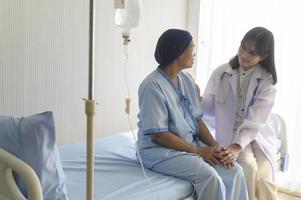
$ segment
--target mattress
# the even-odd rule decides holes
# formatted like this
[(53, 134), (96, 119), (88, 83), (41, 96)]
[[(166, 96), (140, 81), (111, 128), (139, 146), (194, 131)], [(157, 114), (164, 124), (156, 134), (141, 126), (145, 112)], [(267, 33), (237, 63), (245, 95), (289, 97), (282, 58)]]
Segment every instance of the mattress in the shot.
[[(189, 182), (160, 174), (146, 169), (146, 173), (150, 181), (147, 180), (143, 174), (142, 169), (136, 157), (135, 144), (133, 136), (130, 132), (125, 132), (102, 138), (95, 140), (94, 147), (95, 158), (94, 177), (94, 199), (97, 200), (145, 200), (165, 200), (192, 199), (191, 195), (192, 191), (192, 186)], [(59, 149), (65, 174), (67, 178), (67, 189), (69, 200), (84, 200), (86, 197), (85, 193), (86, 177), (86, 143), (79, 143), (77, 144), (71, 144), (60, 146)]]

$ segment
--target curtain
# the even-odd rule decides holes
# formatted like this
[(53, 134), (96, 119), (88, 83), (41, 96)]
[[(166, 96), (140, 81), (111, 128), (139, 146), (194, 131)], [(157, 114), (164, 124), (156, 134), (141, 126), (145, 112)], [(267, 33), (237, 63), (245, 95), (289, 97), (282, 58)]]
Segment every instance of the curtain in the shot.
[(236, 55), (241, 40), (246, 32), (252, 28), (258, 26), (262, 26), (272, 31), (275, 39), (275, 59), (278, 78), (276, 99), (273, 111), (281, 115), (284, 119), (287, 125), (288, 143), (290, 157), (289, 170), (281, 175), (280, 174), (279, 184), (293, 191), (301, 192), (301, 157), (299, 152), (301, 152), (301, 93), (301, 57), (300, 53), (301, 45), (301, 29), (300, 22), (297, 20), (301, 18), (301, 4), (296, 0), (229, 0), (202, 0), (200, 6), (198, 44), (196, 74), (196, 80), (203, 92), (211, 73), (215, 68), (224, 63), (228, 62), (230, 58)]

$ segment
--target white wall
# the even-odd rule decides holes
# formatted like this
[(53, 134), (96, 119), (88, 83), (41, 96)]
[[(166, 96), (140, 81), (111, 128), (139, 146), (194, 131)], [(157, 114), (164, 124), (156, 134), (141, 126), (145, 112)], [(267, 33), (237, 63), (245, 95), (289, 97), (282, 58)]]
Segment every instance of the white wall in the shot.
[[(0, 114), (23, 116), (47, 110), (54, 110), (58, 143), (71, 143), (84, 140), (86, 132), (86, 120), (82, 98), (87, 96), (88, 84), (88, 0), (29, 0), (25, 1), (15, 0), (0, 0), (0, 109)], [(95, 77), (95, 100), (101, 104), (96, 108), (95, 127), (96, 137), (102, 136), (129, 129), (124, 111), (124, 99), (126, 92), (124, 80), (123, 53), (121, 35), (121, 29), (114, 24), (114, 17), (113, 0), (96, 0)], [(142, 0), (141, 17), (139, 26), (131, 30), (132, 41), (129, 46), (129, 59), (128, 63), (130, 92), (132, 97), (132, 109), (131, 118), (135, 127), (137, 120), (137, 89), (139, 84), (148, 73), (155, 69), (157, 65), (153, 57), (154, 48), (159, 35), (166, 29), (171, 27), (182, 28), (187, 28), (187, 0)]]

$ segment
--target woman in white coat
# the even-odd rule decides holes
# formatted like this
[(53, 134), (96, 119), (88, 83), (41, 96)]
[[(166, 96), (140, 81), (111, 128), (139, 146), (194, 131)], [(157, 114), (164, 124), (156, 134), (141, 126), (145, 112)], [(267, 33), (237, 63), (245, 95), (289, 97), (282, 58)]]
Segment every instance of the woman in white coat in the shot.
[(274, 58), (274, 41), (273, 34), (268, 30), (262, 27), (256, 27), (247, 32), (241, 42), (237, 55), (227, 63), (222, 65), (213, 71), (206, 88), (201, 101), (202, 108), (205, 115), (215, 116), (216, 136), (217, 142), (228, 150), (228, 155), (221, 161), (225, 167), (231, 167), (236, 160), (243, 167), (248, 189), (249, 199), (254, 200), (256, 195), (258, 200), (272, 200), (277, 199), (277, 187), (273, 182), (273, 174), (276, 151), (276, 137), (274, 131), (266, 123), (274, 103), (275, 93), (276, 93), (275, 86), (277, 79)]

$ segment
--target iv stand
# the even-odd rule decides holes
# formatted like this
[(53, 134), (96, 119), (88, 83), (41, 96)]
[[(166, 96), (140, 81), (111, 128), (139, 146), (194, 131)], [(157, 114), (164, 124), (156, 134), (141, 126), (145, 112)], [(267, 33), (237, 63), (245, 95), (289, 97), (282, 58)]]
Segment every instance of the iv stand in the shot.
[(88, 99), (85, 99), (85, 112), (87, 116), (87, 144), (86, 148), (87, 154), (86, 177), (86, 200), (93, 200), (94, 196), (94, 140), (94, 124), (95, 104), (96, 104), (94, 100), (93, 101), (94, 95), (94, 80), (93, 82), (94, 76), (94, 15), (95, 11), (94, 6), (94, 0), (90, 0), (89, 13), (89, 69), (88, 92)]

